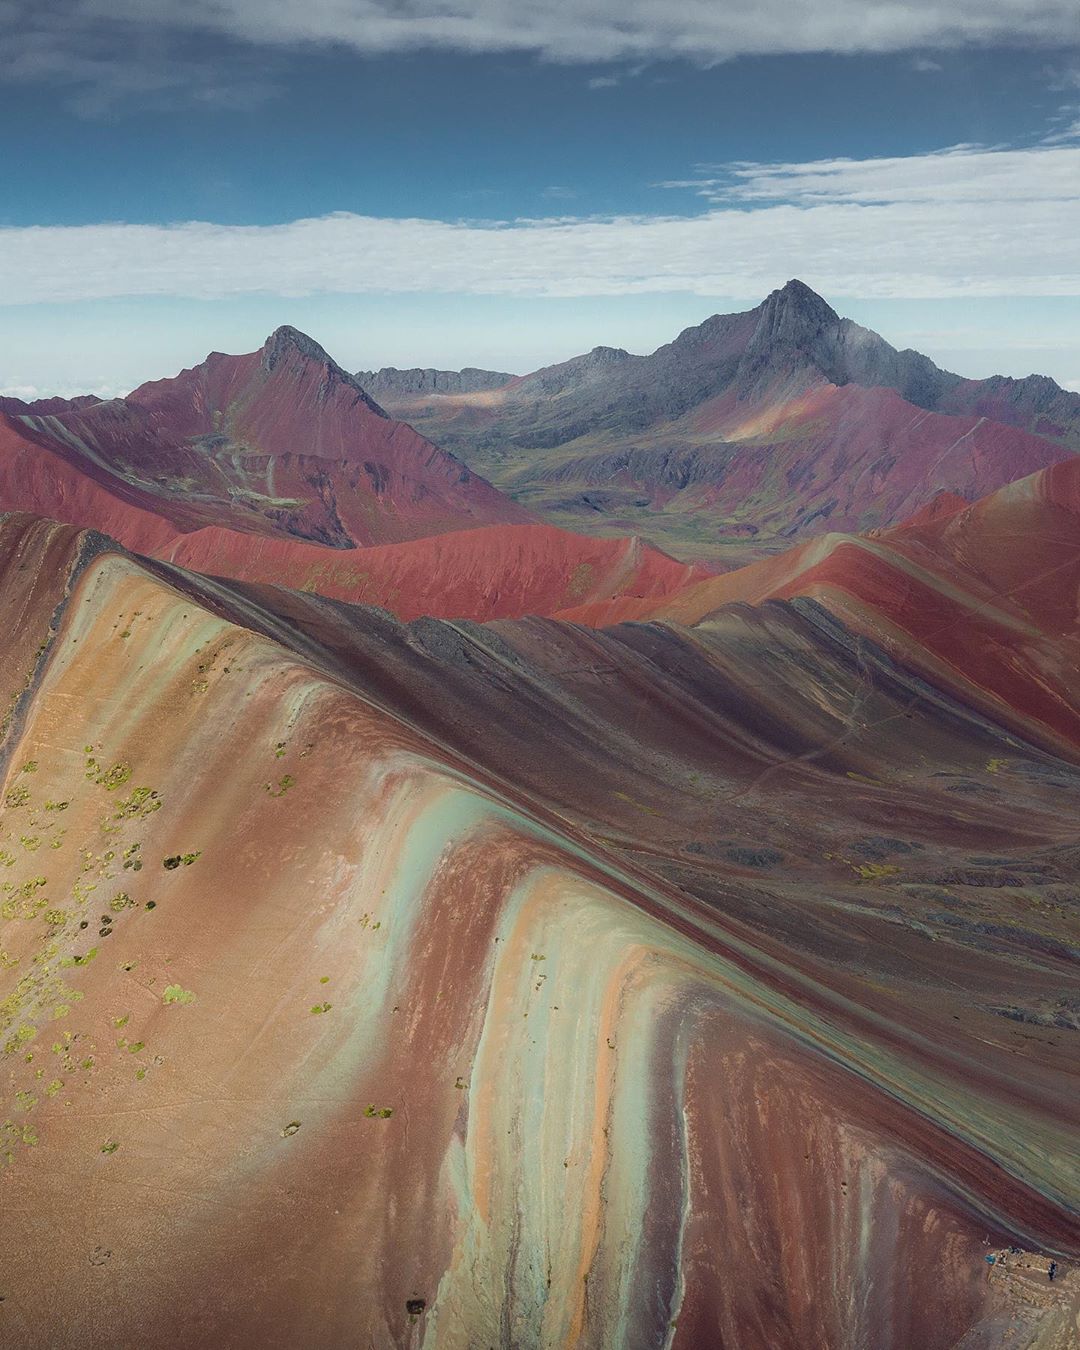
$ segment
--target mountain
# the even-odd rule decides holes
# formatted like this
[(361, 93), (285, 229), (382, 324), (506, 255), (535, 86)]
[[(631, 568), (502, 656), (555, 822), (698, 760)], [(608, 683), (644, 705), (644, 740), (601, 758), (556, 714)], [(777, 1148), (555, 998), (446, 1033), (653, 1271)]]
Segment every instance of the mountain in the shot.
[(302, 539), (337, 549), (416, 538), (467, 526), (528, 521), (531, 516), (452, 456), (388, 415), (321, 347), (293, 328), (279, 328), (257, 352), (238, 357), (217, 353), (176, 377), (145, 384), (124, 399), (56, 401), (33, 405), (0, 401), (0, 506), (41, 511), (74, 524), (106, 528), (132, 547), (150, 552), (164, 541), (210, 526), (278, 539)]
[(941, 398), (939, 406), (942, 411), (973, 412), (1000, 422), (1029, 429), (1080, 450), (1080, 395), (1065, 390), (1049, 377), (1034, 374), (1022, 379), (996, 376), (981, 380), (959, 380)]
[(480, 393), (386, 392), (387, 405), (401, 417), (459, 454), (520, 501), (554, 522), (576, 528), (635, 530), (686, 556), (762, 554), (784, 547), (792, 538), (826, 529), (861, 530), (897, 523), (946, 490), (972, 501), (1018, 477), (1045, 467), (1080, 448), (1080, 399), (1045, 379), (970, 381), (943, 371), (914, 351), (899, 352), (877, 335), (839, 316), (821, 297), (793, 280), (748, 312), (711, 318), (645, 357), (606, 347)]
[(0, 399), (0, 509), (27, 511), (107, 532), (138, 553), (224, 577), (277, 584), (388, 607), (401, 617), (497, 618), (546, 613), (587, 601), (663, 596), (701, 574), (634, 538), (595, 539), (542, 524), (458, 461), (392, 418), (311, 339), (291, 328), (280, 328), (257, 353), (239, 357), (216, 354), (176, 378), (145, 384), (123, 400), (54, 399), (32, 404)]
[[(138, 559), (104, 536), (21, 514), (0, 520), (1, 683), (7, 705), (0, 790), (0, 1043), (4, 1050), (0, 1142), (9, 1260), (0, 1274), (6, 1341), (33, 1350), (110, 1346), (530, 1347), (715, 1346), (897, 1350), (1070, 1343), (1080, 1303), (1077, 842), (1080, 750), (1074, 726), (1031, 713), (1054, 651), (1059, 691), (1078, 691), (1064, 603), (1075, 600), (1075, 502), (1063, 468), (965, 516), (940, 501), (893, 557), (954, 557), (973, 573), (1014, 546), (986, 586), (1005, 590), (995, 625), (1017, 629), (1019, 655), (1042, 643), (1044, 666), (1014, 665), (1009, 719), (971, 702), (919, 644), (954, 611), (926, 612), (927, 584), (895, 585), (890, 624), (860, 628), (836, 610), (839, 583), (755, 602), (704, 596), (682, 618), (596, 629), (551, 619), (400, 623), (381, 611)], [(1015, 524), (1052, 532), (1033, 552), (1009, 533)]]

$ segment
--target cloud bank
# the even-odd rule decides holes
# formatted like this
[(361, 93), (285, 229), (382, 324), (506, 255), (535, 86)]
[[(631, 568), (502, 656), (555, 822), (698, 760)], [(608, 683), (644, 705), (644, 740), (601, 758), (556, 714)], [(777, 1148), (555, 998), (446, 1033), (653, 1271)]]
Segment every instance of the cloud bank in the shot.
[(670, 185), (705, 195), (711, 205), (701, 214), (474, 222), (380, 218), (343, 214), (267, 226), (111, 224), (0, 229), (0, 294), (8, 304), (93, 300), (123, 296), (229, 297), (250, 294), (460, 293), (549, 297), (674, 292), (756, 298), (793, 273), (830, 295), (869, 298), (1080, 295), (1080, 145), (1000, 151), (963, 147), (911, 158), (818, 161), (801, 164), (739, 164)]
[(429, 47), (474, 51), (532, 51), (559, 61), (670, 57), (723, 59), (742, 54), (788, 52), (878, 52), (1001, 42), (1080, 43), (1080, 16), (1073, 0), (862, 0), (756, 0), (755, 4), (713, 0), (309, 0), (301, 5), (292, 0), (148, 0), (72, 0), (71, 9), (84, 20), (127, 18), (140, 23), (215, 32), (257, 43), (329, 42), (373, 53)]
[(924, 53), (964, 47), (1041, 46), (1059, 51), (1080, 47), (1080, 8), (1074, 0), (902, 0), (682, 0), (304, 0), (39, 0), (0, 0), (0, 80), (57, 85), (77, 110), (93, 115), (129, 98), (154, 106), (183, 104), (244, 105), (274, 96), (283, 79), (271, 54), (317, 45), (375, 55), (431, 49), (473, 53), (524, 53), (562, 64), (685, 60), (706, 64), (747, 55), (814, 53), (913, 53), (927, 71), (938, 64)]

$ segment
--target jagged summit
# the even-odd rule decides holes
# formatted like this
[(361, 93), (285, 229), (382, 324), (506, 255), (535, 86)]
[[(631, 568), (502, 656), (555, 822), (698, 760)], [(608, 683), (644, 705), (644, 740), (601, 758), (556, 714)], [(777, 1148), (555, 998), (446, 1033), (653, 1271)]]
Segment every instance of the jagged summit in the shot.
[(271, 367), (291, 347), (307, 358), (330, 364), (334, 364), (325, 349), (308, 335), (290, 325), (281, 325), (270, 334), (263, 345), (264, 358)]
[(357, 393), (370, 410), (383, 417), (389, 416), (366, 390), (358, 378), (343, 368), (311, 337), (290, 325), (281, 325), (268, 336), (261, 350), (261, 365), (268, 376), (284, 361), (296, 355), (303, 361), (315, 363), (324, 367), (328, 380), (345, 384)]
[[(801, 281), (792, 279), (785, 286), (772, 292), (758, 308), (759, 319), (748, 347), (749, 354), (771, 349), (795, 346), (814, 356), (824, 356), (828, 362), (837, 343), (843, 321), (825, 300)], [(817, 349), (828, 348), (828, 354)]]
[(812, 314), (822, 318), (838, 320), (839, 316), (823, 297), (799, 279), (793, 277), (783, 286), (771, 292), (758, 308), (764, 309), (771, 307), (792, 310), (808, 315)]

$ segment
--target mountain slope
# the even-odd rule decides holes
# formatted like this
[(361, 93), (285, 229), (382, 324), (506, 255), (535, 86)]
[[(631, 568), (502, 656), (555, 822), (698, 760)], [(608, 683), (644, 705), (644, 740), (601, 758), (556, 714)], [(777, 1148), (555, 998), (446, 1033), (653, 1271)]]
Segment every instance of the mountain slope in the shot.
[(244, 581), (267, 582), (348, 601), (377, 605), (406, 620), (423, 616), (480, 620), (550, 613), (578, 604), (665, 597), (704, 575), (704, 569), (689, 567), (634, 538), (593, 538), (538, 524), (488, 526), (399, 543), (345, 551), (332, 551), (302, 542), (257, 538), (209, 527), (147, 552), (153, 557), (207, 573)]
[[(337, 548), (407, 539), (468, 526), (526, 521), (529, 515), (453, 457), (390, 417), (316, 344), (292, 328), (280, 328), (254, 353), (239, 357), (214, 353), (203, 363), (174, 378), (145, 384), (125, 399), (91, 403), (79, 399), (63, 407), (0, 407), (0, 506), (41, 509), (78, 525), (106, 525), (135, 548), (143, 542), (120, 527), (127, 508), (158, 517), (178, 534), (214, 525), (271, 537), (303, 539)], [(36, 481), (80, 475), (124, 505), (109, 509), (106, 518), (78, 516), (74, 495), (58, 487), (52, 502), (21, 498), (24, 467), (37, 454)]]
[(710, 318), (646, 357), (607, 347), (481, 393), (387, 392), (392, 411), (466, 458), (519, 500), (558, 523), (588, 529), (633, 528), (687, 556), (739, 555), (731, 541), (746, 540), (740, 551), (769, 552), (793, 536), (827, 529), (862, 530), (897, 522), (946, 490), (970, 500), (1065, 457), (1080, 445), (1080, 399), (1045, 380), (972, 382), (942, 371), (916, 352), (899, 352), (875, 334), (843, 318), (805, 285), (793, 280), (750, 312)]
[[(120, 405), (80, 400), (47, 411), (40, 405), (0, 425), (0, 505), (101, 528), (136, 552), (230, 578), (265, 582), (388, 607), (401, 618), (507, 618), (617, 597), (661, 597), (703, 574), (634, 539), (596, 539), (529, 522), (526, 514), (400, 423), (390, 423), (362, 393), (340, 389), (334, 367), (328, 393), (317, 376), (319, 362), (288, 332), (264, 353), (253, 378), (251, 358), (215, 358), (176, 379), (143, 386)], [(349, 539), (371, 529), (373, 503), (342, 488), (356, 477), (351, 440), (359, 413), (363, 416), (363, 453), (375, 455), (372, 427), (385, 434), (382, 455), (421, 449), (425, 471), (422, 506), (435, 502), (437, 475), (466, 479), (447, 533), (364, 547), (338, 547), (296, 534), (318, 535), (313, 509), (302, 518), (261, 515), (253, 521), (250, 484), (256, 470), (280, 489), (287, 474), (306, 476), (320, 488), (312, 509), (330, 505)], [(262, 447), (253, 472), (250, 451), (227, 450), (197, 431), (208, 419), (224, 425), (220, 410), (227, 407), (231, 435)], [(219, 497), (193, 486), (194, 474), (209, 484), (223, 460), (248, 483), (247, 496), (219, 483)], [(401, 523), (398, 483), (386, 472), (377, 508), (391, 515), (379, 528), (384, 533)], [(491, 500), (506, 523), (472, 526), (469, 514)], [(309, 445), (305, 456), (290, 456), (289, 443)], [(282, 358), (289, 378), (275, 382)], [(346, 401), (346, 413), (334, 409), (334, 401)], [(177, 490), (181, 471), (188, 486)]]
[[(15, 696), (6, 726), (0, 806), (5, 892), (0, 920), (5, 1248), (20, 1253), (2, 1272), (6, 1337), (27, 1350), (80, 1350), (81, 1346), (450, 1347), (715, 1346), (905, 1350), (993, 1344), (1003, 1324), (1042, 1345), (1066, 1344), (1080, 1296), (1076, 968), (1077, 771), (1053, 752), (1022, 744), (803, 599), (729, 608), (691, 631), (653, 623), (598, 632), (550, 621), (400, 625), (382, 614), (274, 588), (214, 582), (164, 564), (144, 565), (101, 537), (23, 517), (0, 523), (0, 606), (12, 617), (0, 677)], [(1015, 1246), (1007, 1277), (984, 1259)]]
[(1044, 743), (1065, 740), (1080, 748), (1080, 704), (1076, 682), (1080, 661), (1080, 458), (1076, 457), (1012, 484), (974, 504), (948, 502), (892, 529), (861, 536), (829, 534), (742, 569), (692, 583), (664, 600), (612, 602), (571, 608), (561, 617), (593, 624), (655, 619), (698, 625), (734, 602), (758, 604), (770, 599), (813, 598), (852, 629), (885, 646), (898, 659), (984, 714)]
[(274, 583), (389, 607), (401, 617), (433, 616), (481, 619), (547, 612), (585, 601), (665, 595), (699, 574), (634, 539), (595, 539), (530, 522), (529, 514), (401, 422), (395, 422), (309, 338), (287, 327), (274, 333), (260, 352), (237, 358), (216, 354), (181, 376), (144, 385), (123, 400), (53, 400), (33, 405), (6, 400), (0, 418), (0, 508), (30, 511), (108, 532), (136, 552), (233, 578)]

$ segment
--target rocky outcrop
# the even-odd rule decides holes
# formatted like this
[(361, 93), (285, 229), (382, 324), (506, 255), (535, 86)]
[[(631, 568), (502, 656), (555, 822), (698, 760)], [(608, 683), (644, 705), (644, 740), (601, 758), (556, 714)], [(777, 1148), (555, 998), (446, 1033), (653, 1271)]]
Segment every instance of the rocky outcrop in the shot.
[(472, 393), (501, 388), (515, 378), (512, 374), (467, 367), (457, 371), (440, 370), (429, 368), (398, 369), (393, 367), (386, 367), (376, 371), (361, 371), (356, 374), (357, 381), (376, 398), (403, 400), (425, 395)]

